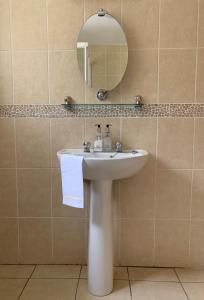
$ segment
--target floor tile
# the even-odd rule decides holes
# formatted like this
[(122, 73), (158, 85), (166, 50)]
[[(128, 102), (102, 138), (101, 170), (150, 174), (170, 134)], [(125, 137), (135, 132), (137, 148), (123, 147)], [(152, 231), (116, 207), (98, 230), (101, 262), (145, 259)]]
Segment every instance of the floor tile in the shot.
[[(114, 279), (119, 280), (128, 280), (128, 276), (127, 267), (114, 267)], [(87, 266), (82, 266), (81, 275), (80, 273), (80, 278), (86, 279), (87, 277)]]
[(188, 296), (189, 300), (203, 300), (204, 298), (204, 283), (183, 283), (183, 286)]
[(103, 297), (99, 297), (92, 295), (88, 292), (87, 281), (88, 280), (80, 279), (79, 284), (77, 291), (77, 295), (76, 300), (94, 300), (98, 299), (111, 300), (131, 300), (129, 284), (129, 281), (125, 280), (115, 280), (114, 283), (114, 288), (112, 293), (108, 295)]
[(178, 279), (173, 269), (167, 268), (150, 268), (132, 267), (128, 267), (129, 276), (130, 280), (158, 281), (168, 281), (177, 282), (178, 280)]
[(176, 271), (181, 282), (203, 282), (204, 284), (204, 270), (196, 270), (190, 269), (176, 268)]
[(182, 288), (181, 284), (173, 282), (155, 282), (135, 281), (131, 281), (132, 296), (132, 300), (183, 300), (187, 300), (187, 298)]
[(79, 277), (81, 266), (77, 265), (37, 265), (35, 270), (32, 276), (32, 278), (79, 278)]
[(0, 278), (29, 278), (33, 271), (35, 266), (33, 265), (0, 265)]
[(20, 300), (74, 300), (75, 295), (77, 286), (77, 279), (30, 279), (20, 298)]
[(19, 297), (27, 281), (26, 279), (0, 279), (0, 299), (5, 300), (17, 300)]

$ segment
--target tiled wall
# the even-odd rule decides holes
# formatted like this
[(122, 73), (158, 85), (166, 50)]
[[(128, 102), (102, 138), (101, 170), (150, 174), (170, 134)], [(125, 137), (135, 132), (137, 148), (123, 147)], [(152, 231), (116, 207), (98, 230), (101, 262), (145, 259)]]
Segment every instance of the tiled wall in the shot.
[[(190, 266), (204, 267), (204, 118), (192, 118), (187, 118), (115, 118), (111, 119), (75, 118), (14, 118), (0, 119), (0, 263), (86, 263), (88, 223), (88, 200), (85, 209), (80, 210), (62, 206), (61, 202), (60, 179), (56, 151), (62, 148), (81, 147), (84, 140), (93, 140), (95, 133), (94, 124), (99, 121), (104, 124), (111, 123), (114, 141), (120, 139), (126, 148), (144, 148), (151, 153), (148, 164), (137, 176), (115, 183), (113, 196), (115, 245), (115, 263), (124, 265), (163, 266)], [(71, 95), (76, 103), (96, 103), (95, 91), (84, 86), (76, 61), (75, 44), (77, 36), (84, 19), (102, 6), (121, 22), (127, 36), (130, 51), (128, 68), (123, 81), (110, 95), (108, 102), (115, 103), (131, 103), (135, 94), (143, 95), (146, 103), (204, 103), (204, 0), (48, 0), (0, 0), (0, 104), (61, 104), (65, 95)], [(86, 198), (88, 198), (88, 186), (86, 182)]]
[(20, 104), (58, 104), (62, 103), (65, 95), (71, 95), (76, 103), (89, 103), (96, 102), (95, 92), (84, 85), (77, 63), (76, 54), (76, 43), (79, 31), (85, 19), (90, 15), (96, 13), (99, 7), (103, 7), (111, 13), (122, 24), (128, 40), (129, 48), (129, 62), (127, 71), (124, 79), (120, 86), (110, 94), (109, 101), (117, 103), (121, 101), (125, 103), (131, 103), (135, 94), (143, 95), (147, 103), (158, 102), (186, 102), (203, 102), (204, 92), (203, 78), (204, 74), (204, 0), (57, 0), (0, 0), (0, 51), (0, 102), (7, 104), (11, 103)]

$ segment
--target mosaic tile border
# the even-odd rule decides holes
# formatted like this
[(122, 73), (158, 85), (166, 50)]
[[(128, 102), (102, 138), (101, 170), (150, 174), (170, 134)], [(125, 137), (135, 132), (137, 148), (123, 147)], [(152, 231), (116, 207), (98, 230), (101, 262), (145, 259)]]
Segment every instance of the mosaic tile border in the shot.
[(204, 117), (204, 103), (200, 104), (145, 104), (142, 108), (136, 107), (132, 104), (75, 104), (71, 106), (69, 110), (65, 109), (62, 105), (0, 105), (0, 118), (21, 118), (25, 117), (46, 118), (75, 118), (82, 117), (86, 118), (97, 117), (153, 117), (162, 117), (166, 118), (171, 117)]

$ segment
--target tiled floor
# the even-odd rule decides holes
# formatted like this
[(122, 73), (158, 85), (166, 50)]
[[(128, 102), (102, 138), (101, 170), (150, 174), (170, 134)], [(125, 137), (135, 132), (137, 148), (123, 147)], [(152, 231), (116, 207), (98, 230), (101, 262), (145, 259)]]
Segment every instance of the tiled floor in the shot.
[[(84, 266), (58, 265), (0, 265), (0, 300), (88, 300), (101, 299), (101, 297), (97, 297), (89, 294), (87, 288), (87, 268)], [(116, 267), (114, 274), (114, 288), (113, 293), (105, 297), (106, 300), (204, 300), (204, 271), (183, 269), (154, 268)]]

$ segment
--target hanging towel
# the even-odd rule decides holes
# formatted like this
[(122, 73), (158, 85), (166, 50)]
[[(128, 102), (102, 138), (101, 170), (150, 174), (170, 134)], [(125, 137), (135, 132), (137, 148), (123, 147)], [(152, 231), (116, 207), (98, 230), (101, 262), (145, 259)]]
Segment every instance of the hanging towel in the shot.
[(70, 155), (63, 154), (60, 160), (61, 168), (62, 188), (63, 200), (63, 204), (74, 207), (79, 208), (83, 208), (84, 206), (84, 200), (83, 179), (83, 158), (82, 156), (72, 155), (68, 154)]

